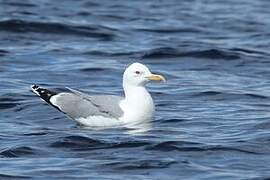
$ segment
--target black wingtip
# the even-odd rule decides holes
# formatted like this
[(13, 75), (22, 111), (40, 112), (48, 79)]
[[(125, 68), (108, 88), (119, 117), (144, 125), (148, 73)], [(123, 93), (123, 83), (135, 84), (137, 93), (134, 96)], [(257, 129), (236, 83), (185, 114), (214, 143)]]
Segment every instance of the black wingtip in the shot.
[(35, 85), (31, 85), (31, 89), (34, 90), (38, 89), (40, 87), (38, 85), (34, 84)]
[(39, 96), (40, 96), (37, 90), (39, 89), (39, 86), (35, 84), (30, 86), (32, 91)]
[(56, 93), (51, 91), (44, 88), (42, 88), (35, 84), (36, 85), (32, 85), (31, 87), (32, 91), (36, 94), (41, 98), (47, 102), (50, 103), (50, 101), (49, 101), (52, 96), (58, 94)]

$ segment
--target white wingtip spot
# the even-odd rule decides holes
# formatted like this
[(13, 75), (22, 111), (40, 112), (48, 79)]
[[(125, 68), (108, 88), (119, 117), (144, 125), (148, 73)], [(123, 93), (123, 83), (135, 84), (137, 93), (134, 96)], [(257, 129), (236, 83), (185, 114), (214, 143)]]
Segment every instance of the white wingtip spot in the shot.
[(37, 89), (40, 88), (36, 85), (32, 85), (30, 86), (32, 91), (39, 96), (40, 96), (38, 92), (37, 93)]

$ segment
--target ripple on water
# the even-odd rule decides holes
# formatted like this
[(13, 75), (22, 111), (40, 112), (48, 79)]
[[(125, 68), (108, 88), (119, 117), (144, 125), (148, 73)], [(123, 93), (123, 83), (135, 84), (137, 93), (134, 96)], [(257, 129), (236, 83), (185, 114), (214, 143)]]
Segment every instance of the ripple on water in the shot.
[(10, 149), (2, 150), (0, 153), (0, 155), (3, 157), (7, 157), (11, 158), (18, 157), (24, 157), (36, 155), (36, 150), (30, 147), (26, 146), (19, 146), (21, 147), (8, 148)]
[(82, 136), (66, 136), (68, 137), (64, 137), (64, 138), (52, 143), (50, 146), (53, 147), (60, 148), (64, 148), (76, 150), (85, 150), (98, 149), (107, 147), (107, 144), (99, 140), (97, 140), (90, 138)]
[(214, 97), (218, 99), (236, 99), (234, 98), (241, 99), (258, 99), (256, 100), (263, 99), (269, 99), (269, 97), (261, 94), (249, 93), (244, 93), (238, 92), (240, 93), (234, 92), (229, 93), (231, 92), (214, 91), (205, 91), (201, 92), (195, 93), (191, 96), (196, 97), (205, 97), (203, 98), (210, 97)]
[(14, 32), (19, 33), (30, 33), (32, 32), (48, 34), (69, 35), (83, 36), (87, 37), (98, 38), (105, 40), (112, 40), (115, 36), (115, 34), (108, 28), (107, 28), (100, 26), (79, 26), (63, 24), (59, 23), (45, 22), (40, 22), (28, 21), (16, 19), (11, 19), (9, 20), (4, 20), (0, 21), (0, 31)]
[(80, 136), (67, 136), (62, 139), (52, 143), (51, 146), (51, 147), (60, 148), (65, 148), (74, 150), (79, 151), (89, 150), (104, 149), (124, 148), (132, 148), (145, 146), (150, 144), (149, 142), (135, 141), (114, 142), (109, 142), (93, 139), (88, 137)]
[(144, 149), (147, 150), (151, 150), (168, 152), (170, 151), (189, 152), (217, 152), (221, 151), (230, 152), (237, 152), (249, 154), (258, 154), (255, 152), (246, 150), (232, 147), (228, 147), (219, 145), (205, 145), (200, 143), (181, 141), (166, 141), (168, 142), (163, 142), (152, 145), (149, 146)]
[(230, 52), (229, 50), (213, 49), (199, 50), (189, 51), (185, 52), (181, 51), (177, 48), (165, 47), (161, 47), (163, 48), (157, 48), (144, 52), (144, 55), (142, 55), (142, 58), (147, 59), (167, 58), (187, 57), (203, 58), (208, 59), (213, 59), (218, 60), (216, 59), (233, 60), (240, 59), (240, 55), (235, 52)]
[(0, 178), (3, 179), (29, 179), (32, 177), (28, 176), (25, 176), (13, 175), (0, 173)]
[(9, 109), (13, 108), (22, 104), (25, 99), (25, 98), (22, 94), (16, 93), (8, 93), (0, 95), (0, 109)]
[(0, 50), (0, 57), (3, 56), (7, 55), (9, 52), (9, 51), (1, 49)]
[(120, 170), (124, 170), (149, 169), (153, 169), (168, 168), (172, 165), (177, 163), (179, 163), (173, 160), (127, 160), (129, 161), (122, 162), (118, 162), (108, 163), (101, 166), (106, 167), (108, 166), (113, 168), (114, 169)]

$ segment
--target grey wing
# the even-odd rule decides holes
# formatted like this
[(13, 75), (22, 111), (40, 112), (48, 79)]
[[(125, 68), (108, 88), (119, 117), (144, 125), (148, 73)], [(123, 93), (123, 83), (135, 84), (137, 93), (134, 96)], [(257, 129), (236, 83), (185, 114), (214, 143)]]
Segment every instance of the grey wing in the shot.
[(72, 118), (76, 119), (79, 118), (85, 118), (91, 116), (99, 116), (117, 118), (121, 117), (123, 115), (123, 111), (119, 105), (120, 101), (124, 98), (118, 96), (110, 95), (89, 96), (89, 95), (80, 92), (72, 89), (68, 88), (71, 92), (61, 93), (56, 95), (51, 98), (51, 103), (55, 106), (57, 107), (63, 112)]

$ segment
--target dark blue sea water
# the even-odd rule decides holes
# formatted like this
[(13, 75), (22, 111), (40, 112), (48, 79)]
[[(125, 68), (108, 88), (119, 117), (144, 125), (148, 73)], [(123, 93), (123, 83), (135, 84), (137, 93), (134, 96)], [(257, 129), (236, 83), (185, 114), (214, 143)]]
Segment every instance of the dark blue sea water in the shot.
[[(205, 179), (266, 179), (270, 177), (270, 0), (228, 0), (224, 1), (210, 0), (138, 0), (134, 1), (114, 0), (73, 1), (41, 0), (0, 0), (0, 179), (40, 178), (45, 179)], [(62, 87), (66, 86), (94, 94), (99, 93), (122, 94), (121, 80), (124, 69), (132, 62), (141, 62), (147, 65), (152, 71), (162, 73), (167, 79), (167, 84), (152, 84), (148, 86), (156, 103), (156, 115), (149, 128), (135, 129), (119, 128), (98, 130), (81, 127), (31, 93), (29, 86), (34, 83), (50, 88)]]

